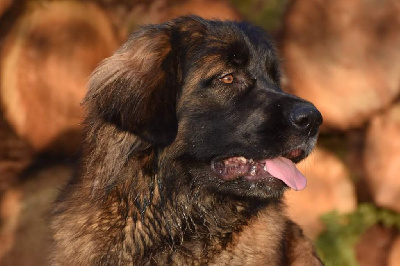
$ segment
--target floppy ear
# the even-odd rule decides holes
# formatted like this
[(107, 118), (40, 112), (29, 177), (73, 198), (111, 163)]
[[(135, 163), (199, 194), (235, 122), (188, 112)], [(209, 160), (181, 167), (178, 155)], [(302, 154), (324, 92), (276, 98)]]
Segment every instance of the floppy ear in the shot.
[(172, 54), (170, 36), (170, 28), (166, 25), (153, 26), (146, 26), (136, 33), (112, 56), (102, 62), (92, 75), (89, 84), (89, 89), (84, 102), (86, 105), (89, 116), (99, 116), (108, 122), (116, 125), (122, 129), (132, 132), (150, 143), (161, 145), (166, 145), (173, 141), (177, 133), (176, 106), (176, 98), (178, 82), (176, 72), (174, 68), (176, 60)]

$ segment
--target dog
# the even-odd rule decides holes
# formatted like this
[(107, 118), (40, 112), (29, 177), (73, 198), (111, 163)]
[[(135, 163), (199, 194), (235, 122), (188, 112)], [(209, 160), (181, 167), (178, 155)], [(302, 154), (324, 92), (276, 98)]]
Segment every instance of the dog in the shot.
[(287, 188), (302, 190), (307, 182), (294, 165), (309, 154), (315, 145), (322, 120), (321, 114), (311, 103), (281, 91), (279, 61), (272, 41), (262, 29), (245, 22), (207, 20), (194, 16), (186, 16), (161, 24), (144, 26), (133, 34), (112, 56), (104, 60), (92, 74), (84, 104), (86, 109), (85, 130), (86, 135), (79, 170), (63, 190), (55, 204), (52, 222), (54, 249), (50, 260), (56, 265), (322, 265), (311, 243), (296, 224), (286, 217), (282, 195)]

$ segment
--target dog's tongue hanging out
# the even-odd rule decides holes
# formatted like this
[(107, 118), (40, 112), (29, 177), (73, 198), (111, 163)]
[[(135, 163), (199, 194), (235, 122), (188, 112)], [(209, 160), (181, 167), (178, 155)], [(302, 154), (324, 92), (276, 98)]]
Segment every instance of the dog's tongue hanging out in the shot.
[(281, 180), (290, 187), (295, 190), (301, 190), (305, 188), (307, 184), (306, 177), (299, 171), (294, 163), (290, 160), (286, 158), (282, 157), (277, 157), (277, 158), (265, 161), (267, 170), (272, 176)]
[(256, 161), (242, 157), (234, 157), (220, 161), (214, 161), (212, 164), (213, 171), (222, 179), (227, 181), (236, 179), (242, 177), (246, 179), (255, 181), (272, 177), (279, 179), (285, 183), (288, 186), (295, 190), (301, 190), (305, 188), (307, 183), (306, 179), (297, 168), (295, 164), (290, 160), (284, 157), (279, 157), (271, 159)]

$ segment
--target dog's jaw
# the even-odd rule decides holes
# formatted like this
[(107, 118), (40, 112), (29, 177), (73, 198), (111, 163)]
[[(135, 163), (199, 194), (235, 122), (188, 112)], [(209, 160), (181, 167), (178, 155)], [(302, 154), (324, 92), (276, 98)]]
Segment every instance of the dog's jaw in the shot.
[(268, 159), (256, 161), (242, 157), (234, 157), (226, 159), (222, 161), (213, 161), (211, 164), (211, 168), (218, 177), (225, 181), (229, 181), (242, 178), (250, 182), (259, 181), (263, 179), (276, 178), (284, 182), (288, 186), (295, 190), (301, 190), (305, 188), (307, 182), (305, 177), (300, 172), (292, 161), (282, 156), (272, 159)]
[(263, 182), (267, 184), (270, 183), (280, 183), (295, 190), (304, 190), (307, 184), (307, 179), (297, 168), (295, 164), (307, 157), (314, 147), (316, 142), (317, 137), (313, 137), (303, 144), (287, 150), (283, 152), (279, 155), (264, 159), (254, 159), (241, 156), (225, 157), (216, 158), (211, 161), (211, 169), (217, 178), (227, 183), (234, 182), (239, 179), (245, 182)]

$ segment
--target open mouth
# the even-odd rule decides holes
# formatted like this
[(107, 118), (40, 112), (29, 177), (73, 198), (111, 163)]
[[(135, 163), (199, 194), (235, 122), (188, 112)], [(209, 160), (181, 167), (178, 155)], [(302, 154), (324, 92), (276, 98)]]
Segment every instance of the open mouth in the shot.
[(299, 161), (303, 158), (305, 154), (304, 150), (298, 149), (294, 149), (281, 156), (270, 159), (257, 160), (249, 159), (242, 157), (233, 157), (221, 160), (212, 160), (211, 167), (214, 173), (221, 179), (225, 181), (229, 181), (243, 178), (249, 181), (257, 181), (273, 177), (283, 181), (288, 186), (295, 190), (301, 190), (306, 187), (307, 181), (305, 177), (299, 171), (294, 163)]

